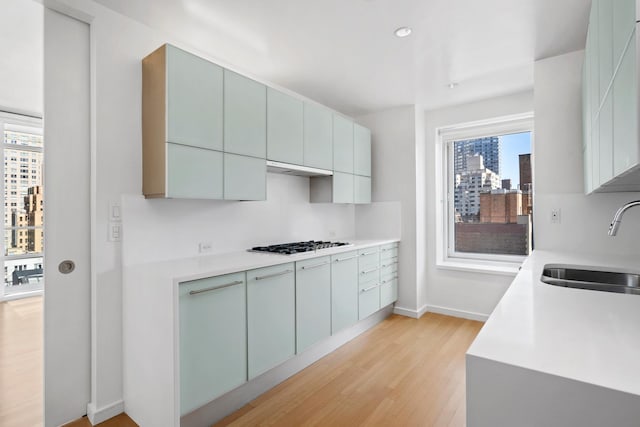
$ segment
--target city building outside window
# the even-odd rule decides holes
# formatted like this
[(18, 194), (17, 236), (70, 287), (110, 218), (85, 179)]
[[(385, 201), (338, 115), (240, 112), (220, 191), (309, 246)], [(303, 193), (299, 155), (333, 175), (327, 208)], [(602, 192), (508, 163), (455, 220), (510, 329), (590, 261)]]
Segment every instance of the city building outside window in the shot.
[[(43, 289), (43, 272), (42, 265), (44, 245), (43, 232), (43, 197), (43, 155), (44, 141), (42, 129), (42, 119), (10, 113), (0, 113), (0, 130), (3, 142), (4, 176), (1, 189), (4, 199), (4, 239), (2, 239), (2, 249), (4, 268), (4, 283), (0, 296), (9, 297), (27, 296)], [(20, 183), (16, 180), (19, 171)]]
[(438, 130), (439, 141), (438, 149), (442, 159), (440, 196), (442, 211), (439, 227), (442, 231), (437, 263), (443, 267), (509, 271), (513, 273), (533, 248), (533, 184), (532, 175), (533, 115), (527, 114), (442, 128)]

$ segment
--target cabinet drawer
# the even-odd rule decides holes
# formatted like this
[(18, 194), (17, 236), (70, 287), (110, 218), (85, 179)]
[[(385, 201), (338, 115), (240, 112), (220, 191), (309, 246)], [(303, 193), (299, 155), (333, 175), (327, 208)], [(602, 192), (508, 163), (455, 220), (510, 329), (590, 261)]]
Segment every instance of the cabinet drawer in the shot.
[(361, 287), (371, 283), (377, 283), (379, 278), (379, 267), (372, 267), (372, 268), (359, 271), (359, 279), (358, 281)]
[(381, 261), (386, 260), (392, 258), (397, 258), (398, 252), (398, 248), (396, 243), (395, 246), (382, 246), (380, 252), (380, 257)]
[(398, 286), (397, 277), (387, 280), (381, 282), (380, 287), (380, 306), (381, 308), (393, 303), (397, 300), (397, 294)]
[(378, 247), (371, 247), (369, 248), (365, 248), (358, 251), (358, 264), (360, 271), (371, 268), (379, 266), (379, 256)]
[(358, 318), (361, 320), (376, 312), (380, 307), (380, 288), (378, 284), (375, 284), (370, 286), (359, 291), (359, 314)]
[(397, 275), (398, 267), (398, 263), (396, 262), (392, 262), (394, 263), (389, 263), (381, 265), (380, 270), (380, 279), (382, 280), (386, 279), (390, 276)]

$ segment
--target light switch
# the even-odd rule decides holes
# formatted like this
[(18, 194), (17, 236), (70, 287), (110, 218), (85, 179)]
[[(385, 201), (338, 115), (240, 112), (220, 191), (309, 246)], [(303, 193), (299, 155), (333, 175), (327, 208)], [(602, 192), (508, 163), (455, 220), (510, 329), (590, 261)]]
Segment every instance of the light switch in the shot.
[(111, 202), (109, 208), (110, 221), (121, 221), (121, 208), (118, 202)]
[(109, 224), (108, 236), (108, 240), (112, 242), (117, 242), (121, 241), (122, 227), (123, 226), (119, 223), (115, 223), (111, 222)]

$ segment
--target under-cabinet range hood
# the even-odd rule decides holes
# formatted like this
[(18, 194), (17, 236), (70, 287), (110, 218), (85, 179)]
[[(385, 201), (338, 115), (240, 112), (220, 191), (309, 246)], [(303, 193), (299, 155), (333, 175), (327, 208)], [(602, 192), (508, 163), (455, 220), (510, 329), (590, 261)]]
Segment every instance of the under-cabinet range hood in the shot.
[(313, 176), (329, 176), (333, 175), (333, 171), (329, 170), (310, 167), (279, 162), (266, 160), (266, 163), (268, 172), (285, 174), (289, 175), (304, 176), (308, 177)]

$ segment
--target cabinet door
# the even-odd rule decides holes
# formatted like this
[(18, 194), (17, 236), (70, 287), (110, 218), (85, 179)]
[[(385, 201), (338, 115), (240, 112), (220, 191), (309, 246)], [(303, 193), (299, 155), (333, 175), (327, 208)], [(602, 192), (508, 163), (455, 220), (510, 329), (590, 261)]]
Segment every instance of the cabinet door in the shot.
[(179, 287), (180, 375), (180, 413), (183, 415), (211, 401), (226, 392), (244, 383), (247, 379), (246, 338), (246, 289), (244, 273), (233, 274), (181, 283)]
[(297, 99), (268, 87), (267, 92), (267, 159), (282, 162), (300, 165), (303, 165), (303, 102)]
[(354, 251), (331, 256), (331, 333), (334, 334), (343, 329), (356, 323), (358, 319), (358, 266), (357, 253)]
[(354, 202), (360, 204), (371, 203), (371, 178), (357, 175), (354, 175)]
[(222, 199), (223, 193), (223, 156), (221, 152), (169, 143), (165, 145), (167, 150), (167, 188), (166, 197), (173, 198), (214, 199)]
[(167, 142), (176, 143), (222, 151), (223, 146), (222, 134), (223, 124), (223, 69), (217, 65), (169, 45), (166, 45), (167, 63)]
[(598, 40), (599, 74), (600, 83), (599, 84), (599, 99), (602, 103), (604, 99), (613, 75), (613, 4), (614, 0), (598, 0), (593, 4), (598, 6)]
[(613, 178), (613, 113), (612, 92), (609, 92), (606, 97), (601, 109), (598, 120), (599, 120), (599, 178), (600, 185), (603, 185)]
[(247, 271), (248, 362), (248, 378), (251, 379), (278, 365), (293, 356), (295, 352), (295, 282), (294, 267), (293, 263)]
[(333, 114), (333, 169), (336, 171), (353, 174), (354, 168), (354, 125), (352, 121), (338, 114)]
[(624, 49), (628, 41), (631, 36), (636, 25), (636, 0), (613, 0), (613, 62), (614, 66), (617, 65), (624, 52)]
[(310, 346), (319, 341), (330, 336), (331, 332), (331, 273), (330, 256), (301, 261), (296, 263), (296, 352), (300, 353)]
[(354, 174), (369, 177), (371, 176), (371, 135), (370, 130), (357, 124), (354, 124)]
[(636, 40), (635, 35), (624, 55), (619, 69), (614, 81), (613, 92), (614, 142), (614, 175), (620, 174), (639, 162), (640, 156), (638, 150), (638, 133), (637, 129), (638, 117), (637, 95)]
[(304, 165), (307, 166), (329, 170), (333, 170), (332, 118), (331, 111), (321, 106), (308, 103), (304, 103)]
[(333, 203), (354, 203), (354, 175), (348, 173), (334, 172), (332, 183)]
[(594, 0), (591, 11), (589, 23), (589, 34), (591, 47), (588, 60), (590, 61), (590, 86), (589, 91), (591, 100), (590, 105), (592, 123), (594, 123), (599, 112), (601, 102), (600, 93), (600, 81), (599, 74), (600, 74), (598, 31), (598, 16), (596, 4)]
[(225, 69), (224, 74), (224, 151), (226, 152), (262, 158), (266, 158), (266, 87), (255, 81)]
[(227, 200), (266, 200), (266, 161), (263, 159), (224, 153), (224, 198)]

